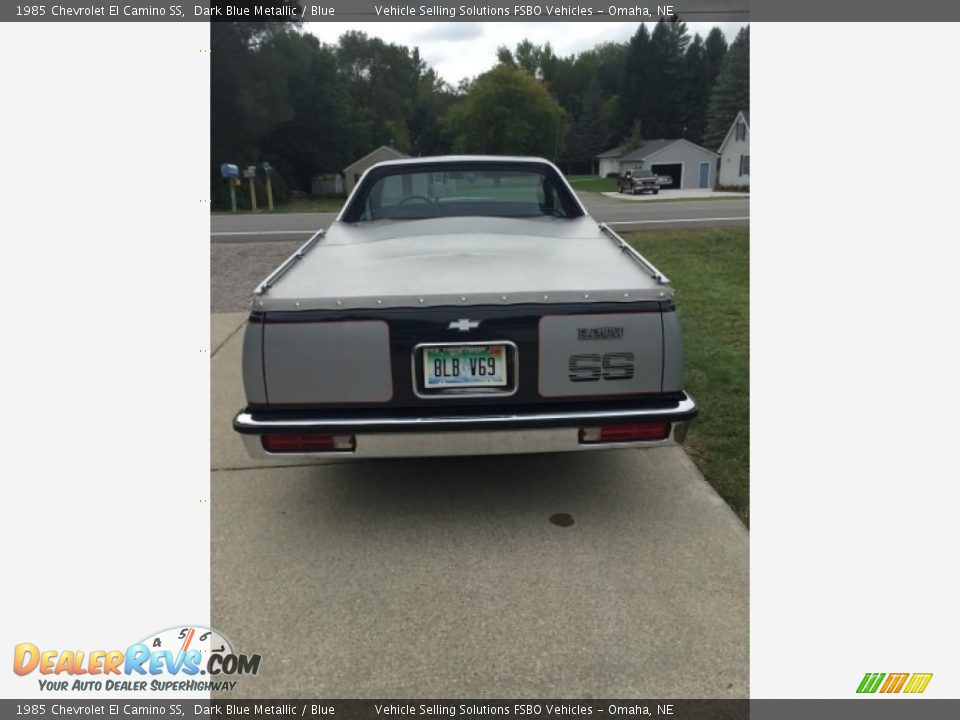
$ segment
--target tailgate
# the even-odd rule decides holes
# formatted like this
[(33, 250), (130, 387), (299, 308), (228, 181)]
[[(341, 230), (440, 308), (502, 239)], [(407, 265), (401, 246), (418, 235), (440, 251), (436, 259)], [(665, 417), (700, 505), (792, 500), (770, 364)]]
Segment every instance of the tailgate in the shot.
[(524, 406), (649, 396), (679, 391), (682, 346), (672, 302), (645, 301), (616, 303), (543, 304), (451, 307), (393, 308), (377, 312), (365, 310), (254, 313), (248, 326), (244, 355), (244, 380), (250, 404), (274, 407), (353, 407), (438, 408), (469, 405)]

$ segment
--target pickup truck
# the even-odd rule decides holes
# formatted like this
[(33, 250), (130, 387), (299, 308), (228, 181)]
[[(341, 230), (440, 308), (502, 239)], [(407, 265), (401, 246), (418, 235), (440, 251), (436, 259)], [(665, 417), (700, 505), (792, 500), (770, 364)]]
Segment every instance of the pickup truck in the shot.
[(389, 161), (374, 165), (360, 180), (334, 224), (316, 234), (255, 289), (243, 348), (243, 377), (247, 403), (233, 423), (253, 457), (303, 455), (335, 461), (385, 457), (503, 454), (638, 448), (680, 443), (699, 408), (682, 389), (683, 347), (673, 290), (666, 277), (608, 226), (591, 218), (559, 170), (543, 158), (441, 157)]
[(655, 175), (649, 170), (638, 170), (636, 171), (629, 171), (617, 177), (618, 192), (622, 193), (641, 194), (647, 192), (654, 194), (658, 194), (662, 180), (659, 176)]

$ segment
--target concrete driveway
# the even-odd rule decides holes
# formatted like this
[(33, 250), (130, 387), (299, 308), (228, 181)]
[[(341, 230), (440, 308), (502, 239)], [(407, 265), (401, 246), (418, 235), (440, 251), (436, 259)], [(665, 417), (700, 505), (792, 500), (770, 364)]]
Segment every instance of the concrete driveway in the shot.
[[(298, 460), (281, 463), (249, 460), (229, 423), (242, 404), (240, 354), (244, 314), (212, 315), (212, 620), (242, 652), (262, 654), (261, 674), (241, 680), (231, 697), (441, 697), (446, 698), (589, 697), (746, 697), (748, 693), (748, 533), (739, 520), (705, 482), (685, 452), (679, 448), (566, 455), (416, 460), (318, 466)], [(575, 524), (563, 528), (549, 521), (557, 512), (571, 515)]]

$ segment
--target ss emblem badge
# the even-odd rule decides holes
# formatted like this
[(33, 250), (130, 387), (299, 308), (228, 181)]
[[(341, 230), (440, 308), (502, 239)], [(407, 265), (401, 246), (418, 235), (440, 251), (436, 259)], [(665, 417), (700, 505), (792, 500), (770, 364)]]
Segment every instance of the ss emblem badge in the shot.
[(635, 367), (635, 358), (633, 352), (613, 352), (604, 354), (580, 354), (569, 356), (569, 373), (568, 377), (571, 382), (583, 382), (629, 380), (634, 377)]

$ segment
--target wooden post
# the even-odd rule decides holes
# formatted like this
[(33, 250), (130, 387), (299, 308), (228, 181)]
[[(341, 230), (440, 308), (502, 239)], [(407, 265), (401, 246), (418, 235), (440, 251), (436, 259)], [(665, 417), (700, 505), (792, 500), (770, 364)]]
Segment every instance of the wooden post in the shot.
[(252, 174), (249, 178), (249, 190), (252, 210), (255, 211), (257, 210), (257, 205), (255, 187), (255, 178)]
[(274, 204), (272, 191), (271, 178), (271, 174), (269, 170), (265, 171), (266, 179), (265, 178), (267, 196), (268, 202), (268, 207), (271, 212), (274, 208)]

